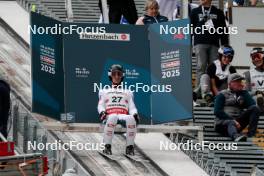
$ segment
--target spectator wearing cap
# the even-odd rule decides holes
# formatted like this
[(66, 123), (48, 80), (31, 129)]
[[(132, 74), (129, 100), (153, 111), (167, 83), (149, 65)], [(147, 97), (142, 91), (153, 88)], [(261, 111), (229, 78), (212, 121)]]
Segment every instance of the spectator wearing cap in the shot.
[(221, 46), (218, 50), (218, 59), (216, 60), (207, 67), (207, 73), (201, 76), (201, 82), (200, 80), (202, 97), (206, 100), (208, 106), (213, 106), (213, 99), (220, 91), (228, 88), (227, 79), (229, 74), (236, 73), (236, 69), (231, 64), (232, 61), (234, 56), (234, 51), (232, 47), (228, 45), (223, 45), (225, 46)]
[(147, 0), (145, 6), (145, 8), (146, 14), (138, 19), (136, 23), (136, 25), (143, 25), (156, 23), (167, 22), (168, 20), (168, 18), (164, 16), (160, 15), (159, 10), (159, 5), (157, 1), (155, 0)]
[(0, 78), (0, 131), (4, 137), (7, 137), (7, 129), (8, 121), (10, 106), (10, 87), (6, 80), (4, 78)]
[[(240, 141), (246, 141), (248, 137), (252, 137), (255, 135), (257, 128), (259, 116), (259, 110), (255, 104), (254, 99), (250, 95), (244, 88), (242, 81), (244, 77), (237, 73), (234, 73), (228, 76), (228, 89), (222, 91), (216, 96), (214, 109), (214, 113), (216, 117), (215, 120), (215, 130), (223, 135), (227, 135), (237, 142)], [(246, 136), (241, 133), (243, 129), (247, 127), (248, 125), (248, 131)]]
[(253, 64), (255, 67), (244, 73), (246, 82), (246, 88), (250, 93), (256, 101), (258, 106), (263, 113), (264, 111), (264, 67), (264, 50), (261, 48), (253, 48), (250, 53), (251, 60)]
[(200, 6), (192, 10), (190, 15), (191, 23), (194, 29), (202, 29), (207, 29), (200, 33), (194, 33), (194, 48), (197, 59), (196, 82), (196, 88), (198, 88), (200, 84), (200, 79), (202, 75), (206, 72), (207, 65), (213, 63), (217, 58), (217, 52), (220, 45), (224, 45), (228, 44), (228, 34), (221, 34), (210, 32), (212, 27), (216, 32), (216, 28), (225, 30), (226, 26), (225, 17), (223, 11), (212, 5), (211, 4), (212, 0), (200, 0)]

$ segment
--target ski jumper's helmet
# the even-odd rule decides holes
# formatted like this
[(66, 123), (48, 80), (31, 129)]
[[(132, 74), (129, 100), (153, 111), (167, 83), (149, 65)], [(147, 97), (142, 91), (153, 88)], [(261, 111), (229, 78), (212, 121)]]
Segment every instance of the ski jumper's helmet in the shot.
[(109, 68), (108, 72), (108, 76), (110, 81), (112, 81), (112, 77), (111, 76), (112, 72), (116, 71), (120, 71), (122, 74), (121, 83), (123, 80), (125, 75), (124, 70), (122, 66), (118, 64), (114, 64)]
[(218, 58), (221, 59), (223, 55), (225, 56), (229, 56), (231, 58), (230, 62), (232, 62), (233, 58), (233, 57), (235, 53), (232, 47), (228, 45), (223, 45), (225, 46), (221, 46), (218, 50)]

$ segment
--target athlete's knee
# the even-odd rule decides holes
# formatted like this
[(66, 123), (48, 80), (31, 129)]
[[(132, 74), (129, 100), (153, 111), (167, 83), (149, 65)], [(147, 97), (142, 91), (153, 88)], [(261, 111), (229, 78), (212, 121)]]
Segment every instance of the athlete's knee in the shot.
[(210, 92), (211, 90), (210, 82), (210, 78), (208, 74), (203, 74), (200, 79), (200, 81), (201, 89), (202, 93)]
[(109, 115), (107, 118), (107, 119), (106, 123), (108, 127), (113, 128), (115, 127), (117, 123), (118, 117), (113, 115)]
[(201, 81), (207, 82), (210, 81), (210, 78), (208, 74), (205, 74), (201, 75), (201, 79), (200, 77)]
[(226, 125), (229, 127), (236, 126), (236, 124), (234, 120), (230, 120), (226, 122)]
[(134, 117), (132, 116), (128, 116), (128, 119), (127, 117), (126, 122), (127, 128), (136, 128), (136, 121)]

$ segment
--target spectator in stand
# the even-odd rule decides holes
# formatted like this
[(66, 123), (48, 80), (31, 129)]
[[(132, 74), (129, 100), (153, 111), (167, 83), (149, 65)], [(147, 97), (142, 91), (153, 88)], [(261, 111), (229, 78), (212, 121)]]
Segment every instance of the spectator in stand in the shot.
[[(206, 69), (208, 64), (210, 64), (217, 59), (217, 54), (219, 46), (219, 41), (223, 45), (228, 44), (228, 34), (219, 34), (215, 33), (211, 34), (209, 32), (210, 28), (216, 29), (221, 27), (223, 32), (226, 27), (225, 18), (223, 11), (212, 5), (211, 4), (212, 0), (200, 0), (200, 6), (192, 10), (190, 18), (193, 28), (206, 28), (203, 33), (197, 34), (199, 33), (194, 33), (194, 46), (195, 52), (197, 59), (196, 85), (195, 93), (200, 93), (200, 81), (201, 75), (205, 74)], [(197, 30), (200, 31), (202, 30)]]
[(246, 82), (246, 88), (250, 93), (256, 101), (258, 106), (262, 113), (264, 112), (264, 50), (261, 48), (253, 48), (250, 53), (251, 60), (252, 62), (255, 67), (244, 73)]
[(168, 21), (168, 18), (159, 14), (159, 5), (156, 0), (147, 0), (145, 7), (146, 14), (138, 19), (136, 23), (136, 25), (141, 25), (157, 23), (166, 22)]
[(10, 87), (8, 83), (4, 79), (0, 79), (0, 132), (1, 132), (3, 136), (7, 138), (7, 130), (8, 120), (10, 108)]
[(231, 65), (234, 55), (234, 51), (232, 47), (227, 45), (226, 45), (219, 47), (218, 54), (218, 59), (216, 60), (208, 66), (207, 70), (207, 74), (202, 75), (201, 78), (200, 85), (201, 83), (201, 90), (202, 96), (206, 101), (208, 106), (213, 106), (213, 102), (214, 96), (218, 95), (220, 91), (228, 88), (227, 80), (228, 76), (232, 73), (236, 73), (236, 69)]
[[(228, 76), (228, 84), (229, 88), (220, 92), (216, 97), (214, 109), (214, 114), (216, 115), (215, 124), (215, 130), (223, 135), (227, 135), (237, 142), (240, 141), (246, 141), (247, 137), (252, 137), (255, 135), (257, 128), (260, 111), (255, 104), (255, 102), (248, 92), (248, 91), (244, 90), (244, 86), (242, 80), (245, 78), (237, 73), (234, 73)], [(244, 135), (241, 133), (244, 128), (248, 126), (249, 124), (247, 135)]]
[[(107, 0), (107, 4), (109, 5), (109, 22), (111, 23), (120, 24), (121, 19), (122, 15), (126, 19), (129, 24), (135, 24), (138, 18), (137, 12), (134, 0)], [(99, 0), (99, 6), (102, 13), (102, 7), (101, 0)]]

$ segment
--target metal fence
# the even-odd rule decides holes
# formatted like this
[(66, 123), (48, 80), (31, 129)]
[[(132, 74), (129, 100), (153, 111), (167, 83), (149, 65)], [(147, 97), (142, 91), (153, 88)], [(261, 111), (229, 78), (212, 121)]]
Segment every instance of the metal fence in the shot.
[(87, 173), (78, 163), (71, 155), (69, 152), (61, 150), (51, 150), (50, 148), (46, 148), (47, 144), (58, 142), (58, 140), (54, 138), (51, 133), (41, 126), (40, 122), (36, 119), (32, 113), (27, 109), (23, 105), (16, 97), (12, 96), (12, 107), (10, 116), (9, 121), (9, 134), (8, 141), (14, 141), (16, 146), (16, 151), (21, 154), (27, 154), (40, 153), (48, 157), (49, 175), (58, 176), (63, 174), (66, 170), (71, 168), (75, 169), (78, 175), (87, 175)]

